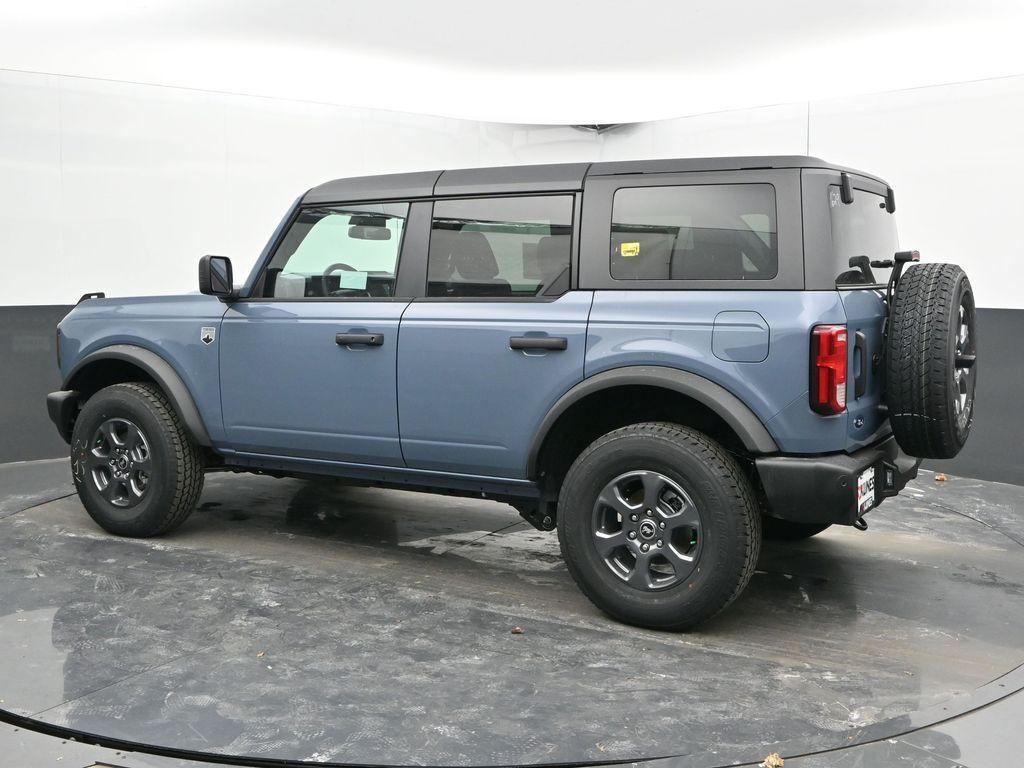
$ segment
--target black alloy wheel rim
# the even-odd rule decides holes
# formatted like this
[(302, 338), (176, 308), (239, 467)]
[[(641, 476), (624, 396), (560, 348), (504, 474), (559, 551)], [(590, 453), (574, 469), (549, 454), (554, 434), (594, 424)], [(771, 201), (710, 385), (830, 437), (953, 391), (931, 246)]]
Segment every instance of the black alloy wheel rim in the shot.
[(973, 412), (976, 354), (975, 327), (975, 311), (971, 295), (965, 295), (961, 300), (958, 312), (957, 329), (954, 357), (954, 372), (953, 405), (957, 426), (961, 431), (966, 428)]
[(634, 470), (618, 476), (605, 485), (594, 504), (592, 516), (592, 542), (599, 556), (610, 571), (629, 586), (640, 591), (652, 591), (665, 589), (685, 581), (696, 569), (703, 545), (701, 517), (695, 504), (679, 484), (662, 473), (650, 470)]
[(138, 426), (124, 418), (110, 418), (103, 422), (95, 431), (86, 455), (86, 464), (91, 482), (102, 497), (113, 506), (124, 509), (133, 507), (142, 501), (151, 483), (152, 473), (152, 458), (147, 438)]

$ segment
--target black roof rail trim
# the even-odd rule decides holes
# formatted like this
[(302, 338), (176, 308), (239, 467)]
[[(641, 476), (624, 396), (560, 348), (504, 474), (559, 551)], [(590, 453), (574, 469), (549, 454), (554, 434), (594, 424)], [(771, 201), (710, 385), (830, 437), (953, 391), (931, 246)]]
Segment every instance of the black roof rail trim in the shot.
[(815, 157), (799, 155), (778, 155), (612, 161), (452, 169), (344, 178), (326, 182), (307, 191), (301, 199), (302, 204), (312, 204), (367, 201), (404, 200), (438, 197), (580, 191), (588, 177), (636, 174), (676, 173), (786, 169), (819, 169), (851, 173), (889, 185), (877, 176), (836, 165)]
[(444, 170), (434, 185), (434, 196), (447, 196), (533, 192), (580, 191), (592, 163), (568, 163), (560, 164), (509, 166)]

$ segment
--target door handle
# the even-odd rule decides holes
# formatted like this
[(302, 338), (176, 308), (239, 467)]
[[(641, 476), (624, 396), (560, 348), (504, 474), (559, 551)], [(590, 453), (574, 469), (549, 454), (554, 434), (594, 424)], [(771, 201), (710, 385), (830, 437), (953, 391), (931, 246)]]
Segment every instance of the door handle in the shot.
[(354, 345), (377, 346), (382, 346), (384, 339), (383, 334), (377, 333), (337, 333), (335, 339), (336, 344), (342, 346)]
[(567, 349), (567, 339), (563, 337), (533, 336), (521, 336), (517, 337), (511, 337), (509, 341), (509, 347), (514, 350), (521, 349), (538, 349), (558, 351)]

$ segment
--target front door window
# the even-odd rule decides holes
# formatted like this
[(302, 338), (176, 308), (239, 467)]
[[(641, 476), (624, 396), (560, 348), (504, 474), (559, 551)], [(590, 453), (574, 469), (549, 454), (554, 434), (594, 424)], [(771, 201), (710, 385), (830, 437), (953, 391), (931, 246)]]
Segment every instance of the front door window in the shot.
[(302, 210), (269, 264), (264, 277), (262, 296), (269, 298), (294, 299), (308, 298), (389, 297), (394, 296), (398, 260), (408, 209), (408, 203), (367, 204), (306, 208)]

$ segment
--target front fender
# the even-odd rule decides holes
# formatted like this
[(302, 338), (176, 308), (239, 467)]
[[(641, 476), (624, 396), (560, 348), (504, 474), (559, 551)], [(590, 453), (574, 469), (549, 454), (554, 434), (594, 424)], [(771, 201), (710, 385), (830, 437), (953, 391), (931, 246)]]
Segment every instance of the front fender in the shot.
[(147, 373), (162, 389), (198, 445), (210, 447), (212, 443), (204, 421), (187, 386), (171, 365), (157, 354), (141, 347), (125, 344), (117, 344), (95, 350), (78, 361), (66, 377), (63, 390), (77, 390), (76, 382), (87, 367), (102, 360), (115, 360), (134, 364)]

